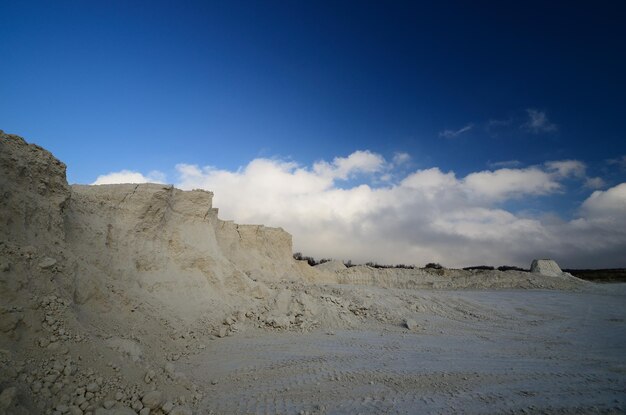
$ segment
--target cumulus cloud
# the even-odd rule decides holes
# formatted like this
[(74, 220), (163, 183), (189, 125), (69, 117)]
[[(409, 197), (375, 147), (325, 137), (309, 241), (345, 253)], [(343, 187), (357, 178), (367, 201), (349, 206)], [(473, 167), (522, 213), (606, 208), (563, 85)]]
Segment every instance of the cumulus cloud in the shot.
[(596, 220), (607, 221), (616, 223), (619, 222), (626, 223), (626, 183), (622, 183), (605, 191), (594, 191), (589, 198), (585, 200), (581, 207), (582, 210), (585, 214), (585, 216)]
[(553, 132), (559, 128), (554, 123), (550, 122), (545, 112), (534, 109), (528, 109), (526, 110), (528, 117), (527, 122), (522, 125), (523, 128), (534, 133), (538, 133)]
[(164, 183), (166, 178), (165, 174), (159, 171), (152, 171), (145, 175), (139, 172), (128, 170), (122, 170), (117, 172), (113, 172), (103, 175), (98, 176), (96, 180), (91, 185), (113, 184), (134, 183)]
[(467, 124), (467, 125), (457, 130), (453, 130), (447, 129), (439, 133), (439, 136), (445, 138), (454, 138), (466, 132), (471, 130), (473, 128), (473, 124)]
[(599, 189), (605, 187), (606, 185), (605, 181), (600, 177), (587, 177), (585, 180), (584, 186), (587, 188), (592, 189)]
[(392, 162), (394, 166), (399, 166), (407, 163), (411, 160), (411, 156), (407, 153), (403, 152), (396, 152), (393, 157), (393, 161)]
[(577, 160), (562, 160), (560, 161), (549, 161), (544, 164), (548, 172), (558, 179), (572, 178), (580, 180), (585, 188), (594, 189), (599, 189), (605, 187), (606, 185), (605, 181), (600, 177), (591, 177), (587, 176), (587, 167), (585, 163)]
[(485, 171), (469, 174), (464, 180), (464, 184), (467, 191), (475, 196), (494, 201), (518, 198), (530, 195), (545, 195), (559, 190), (561, 186), (552, 175), (536, 167), (522, 169), (515, 169), (505, 168), (493, 171)]
[[(587, 177), (585, 164), (577, 160), (554, 160), (538, 165), (521, 168), (517, 163), (492, 163), (492, 169), (470, 173), (464, 176), (434, 167), (402, 173), (411, 157), (405, 153), (396, 153), (390, 162), (380, 155), (369, 151), (357, 151), (352, 154), (327, 161), (321, 160), (308, 166), (285, 160), (259, 158), (236, 170), (226, 170), (211, 166), (180, 164), (176, 166), (176, 185), (184, 189), (203, 188), (215, 192), (214, 205), (220, 209), (220, 217), (244, 223), (254, 223), (283, 227), (293, 235), (295, 249), (317, 257), (330, 257), (357, 262), (402, 263), (422, 264), (434, 261), (450, 266), (462, 266), (480, 264), (525, 266), (534, 257), (553, 257), (567, 267), (596, 267), (625, 266), (622, 259), (626, 244), (626, 182), (605, 190), (596, 190), (580, 205), (574, 218), (566, 220), (549, 213), (531, 216), (511, 210), (508, 206), (551, 195), (564, 196), (569, 182), (594, 190), (607, 186), (600, 177)], [(98, 176), (94, 184), (164, 182), (165, 175), (157, 171), (144, 174), (129, 169)]]
[[(463, 177), (436, 167), (414, 171), (397, 179), (385, 181), (397, 160), (388, 163), (381, 155), (365, 151), (358, 151), (348, 156), (304, 166), (291, 161), (256, 159), (236, 171), (185, 164), (177, 165), (178, 187), (185, 189), (204, 188), (215, 192), (214, 204), (220, 209), (220, 217), (244, 223), (257, 223), (282, 227), (294, 235), (294, 249), (319, 257), (330, 257), (358, 262), (407, 263), (422, 264), (433, 261), (455, 266), (487, 263), (494, 265), (509, 264), (526, 266), (533, 257), (553, 257), (566, 266), (617, 266), (621, 257), (614, 252), (626, 249), (626, 205), (626, 184), (593, 193), (581, 206), (576, 217), (569, 221), (548, 216), (532, 217), (506, 210), (505, 202), (518, 201), (564, 192), (564, 179), (585, 181), (584, 164), (573, 160), (552, 161), (541, 165), (524, 168), (504, 168), (471, 173)], [(340, 188), (341, 182), (356, 176), (365, 176), (369, 183)]]
[(314, 164), (313, 169), (317, 174), (330, 178), (346, 179), (360, 173), (373, 173), (381, 171), (385, 165), (385, 161), (382, 156), (366, 151), (357, 151), (346, 157), (336, 157), (331, 164), (324, 161), (320, 161)]
[(544, 164), (548, 170), (559, 176), (563, 178), (572, 176), (580, 178), (585, 177), (586, 173), (586, 166), (583, 162), (575, 160), (563, 160), (561, 161), (549, 161)]

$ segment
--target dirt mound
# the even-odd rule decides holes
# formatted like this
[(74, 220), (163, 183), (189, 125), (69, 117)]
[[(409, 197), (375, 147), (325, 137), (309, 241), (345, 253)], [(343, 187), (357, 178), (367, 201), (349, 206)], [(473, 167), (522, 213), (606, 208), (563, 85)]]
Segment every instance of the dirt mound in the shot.
[(330, 260), (332, 261), (324, 262), (315, 266), (315, 269), (319, 271), (340, 272), (346, 269), (347, 268), (345, 264), (343, 262), (335, 260)]
[(573, 290), (580, 289), (589, 284), (564, 272), (547, 278), (543, 274), (518, 271), (476, 270), (442, 269), (418, 268), (413, 269), (395, 268), (374, 268), (367, 266), (356, 266), (335, 272), (341, 284), (369, 285), (390, 288), (419, 289), (499, 289), (516, 288), (533, 289), (540, 288)]

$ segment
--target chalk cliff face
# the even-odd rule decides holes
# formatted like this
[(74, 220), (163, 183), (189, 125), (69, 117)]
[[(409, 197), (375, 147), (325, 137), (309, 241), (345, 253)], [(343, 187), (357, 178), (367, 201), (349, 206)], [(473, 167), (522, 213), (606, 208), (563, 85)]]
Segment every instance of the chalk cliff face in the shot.
[(28, 144), (19, 136), (6, 134), (0, 130), (0, 225), (2, 239), (25, 245), (30, 245), (46, 250), (62, 242), (64, 238), (64, 227), (63, 214), (70, 196), (70, 189), (66, 180), (66, 166), (46, 150), (36, 145)]
[[(10, 291), (14, 294), (19, 287), (28, 285), (35, 291), (59, 288), (71, 295), (77, 304), (111, 308), (123, 303), (145, 304), (170, 319), (194, 320), (207, 312), (207, 304), (213, 302), (221, 304), (219, 308), (251, 298), (261, 299), (268, 293), (265, 283), (285, 279), (306, 279), (299, 265), (292, 258), (291, 235), (281, 229), (254, 225), (240, 225), (219, 219), (212, 205), (213, 193), (200, 190), (184, 191), (168, 186), (153, 184), (128, 184), (93, 186), (78, 185), (68, 186), (65, 174), (65, 165), (41, 147), (26, 143), (22, 138), (2, 133), (0, 137), (0, 226), (4, 263), (11, 263), (13, 270), (2, 276), (13, 284)], [(31, 280), (24, 277), (45, 268), (54, 278)]]
[[(38, 146), (27, 144), (21, 137), (6, 134), (0, 130), (0, 317), (13, 318), (16, 313), (1, 313), (11, 308), (14, 301), (41, 291), (50, 291), (54, 283), (48, 278), (41, 278), (41, 274), (48, 274), (56, 272), (67, 257), (67, 248), (65, 244), (65, 226), (64, 215), (70, 198), (71, 192), (65, 177), (66, 166), (46, 150)], [(59, 279), (58, 286), (67, 283)]]
[(112, 280), (135, 291), (134, 296), (141, 295), (151, 297), (187, 319), (205, 310), (208, 299), (219, 300), (225, 296), (241, 294), (259, 296), (264, 282), (297, 277), (298, 271), (291, 253), (291, 236), (281, 229), (236, 224), (219, 220), (216, 209), (212, 208), (212, 193), (200, 190), (182, 191), (169, 186), (153, 184), (87, 186), (75, 185), (71, 187), (72, 195), (66, 216), (67, 244), (82, 258), (91, 258), (90, 262), (101, 274), (97, 281)]
[[(212, 205), (213, 193), (201, 190), (185, 191), (158, 184), (128, 184), (95, 186), (67, 185), (64, 164), (43, 148), (25, 142), (22, 138), (0, 132), (0, 396), (0, 414), (27, 414), (60, 412), (85, 413), (137, 413), (151, 392), (140, 392), (157, 377), (169, 396), (178, 396), (179, 409), (202, 399), (195, 384), (175, 372), (171, 362), (205, 348), (209, 341), (247, 330), (309, 330), (322, 324), (333, 326), (354, 324), (355, 317), (342, 312), (343, 302), (326, 303), (323, 288), (304, 288), (303, 283), (325, 275), (292, 258), (291, 236), (282, 229), (253, 225), (241, 225), (219, 219)], [(113, 396), (122, 393), (116, 404), (122, 412), (108, 412), (101, 407)], [(76, 396), (75, 391), (92, 389), (91, 395)], [(50, 375), (60, 379), (53, 386)], [(166, 405), (168, 414), (177, 411)]]
[(212, 208), (212, 193), (201, 190), (183, 191), (167, 186), (152, 184), (87, 186), (72, 185), (72, 196), (66, 218), (67, 240), (69, 244), (85, 254), (96, 251), (100, 253), (98, 265), (109, 269), (119, 267), (129, 275), (166, 270), (180, 274), (186, 271), (204, 275), (207, 280), (221, 284), (228, 283), (228, 278), (241, 273), (256, 280), (267, 281), (295, 277), (296, 268), (291, 252), (291, 236), (281, 229), (254, 225), (240, 225), (218, 219), (216, 209)]

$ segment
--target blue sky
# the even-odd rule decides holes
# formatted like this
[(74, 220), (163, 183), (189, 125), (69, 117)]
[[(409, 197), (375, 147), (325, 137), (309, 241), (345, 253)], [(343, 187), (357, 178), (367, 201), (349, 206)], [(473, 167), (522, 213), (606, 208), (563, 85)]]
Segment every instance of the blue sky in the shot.
[[(150, 179), (185, 185), (180, 164), (228, 172), (243, 172), (254, 160), (269, 159), (294, 174), (280, 162), (290, 161), (311, 172), (315, 163), (347, 159), (359, 149), (383, 158), (383, 165), (364, 158), (344, 177), (336, 173), (328, 190), (352, 190), (365, 183), (372, 189), (395, 187), (411, 174), (433, 168), (461, 179), (482, 171), (538, 169), (550, 173), (559, 186), (484, 201), (482, 207), (540, 221), (547, 226), (547, 218), (571, 221), (581, 217), (581, 206), (595, 191), (606, 192), (626, 181), (624, 122), (626, 115), (626, 7), (620, 2), (517, 2), (243, 2), (11, 2), (0, 0), (0, 57), (0, 128), (46, 147), (67, 164), (69, 182), (90, 183), (102, 176), (127, 169)], [(223, 198), (224, 213), (238, 220), (265, 220), (292, 231), (297, 247), (305, 230), (290, 222), (229, 208), (243, 201)], [(571, 161), (569, 173), (556, 177), (546, 162)], [(588, 254), (587, 263), (615, 257), (607, 250)], [(330, 254), (315, 248), (316, 240), (298, 245), (324, 257)], [(618, 210), (622, 207), (621, 191), (615, 191)], [(407, 155), (403, 163), (392, 162), (399, 154)], [(440, 250), (427, 253), (447, 260)], [(213, 181), (194, 184), (221, 186)], [(402, 260), (390, 255), (378, 259)]]

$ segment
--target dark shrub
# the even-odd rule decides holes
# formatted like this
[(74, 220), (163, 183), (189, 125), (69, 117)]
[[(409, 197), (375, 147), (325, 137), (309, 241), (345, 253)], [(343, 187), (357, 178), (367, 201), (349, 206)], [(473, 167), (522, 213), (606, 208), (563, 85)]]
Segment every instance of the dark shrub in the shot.
[(500, 271), (508, 271), (512, 270), (515, 271), (519, 271), (528, 272), (528, 270), (515, 266), (499, 266), (497, 269)]
[(415, 267), (414, 265), (398, 264), (397, 264), (393, 266), (394, 268), (409, 269), (414, 269)]
[(293, 254), (293, 258), (297, 260), (306, 260), (310, 266), (314, 266), (319, 264), (313, 257), (305, 256), (304, 256), (299, 252), (297, 252)]
[(443, 269), (443, 266), (438, 263), (427, 263), (424, 268), (431, 269)]
[[(324, 258), (318, 261), (311, 257), (302, 255), (299, 251), (293, 254), (293, 259), (301, 261), (306, 260), (310, 266), (313, 266), (321, 264), (332, 261), (332, 259)], [(416, 267), (413, 265), (398, 264), (396, 265), (387, 265), (375, 263), (370, 261), (365, 264), (366, 265), (373, 268), (394, 268), (413, 269)], [(344, 265), (349, 268), (355, 266), (358, 264), (353, 264), (351, 260), (346, 260), (348, 261), (344, 261)], [(436, 269), (442, 268), (439, 264), (434, 264), (440, 267)]]
[(384, 269), (398, 268), (405, 269), (414, 269), (415, 267), (414, 265), (398, 264), (392, 265), (384, 264), (380, 264), (373, 262), (368, 262), (364, 265), (366, 265), (373, 268)]
[(492, 270), (496, 269), (492, 266), (480, 265), (482, 266), (476, 266), (464, 267), (463, 270)]

